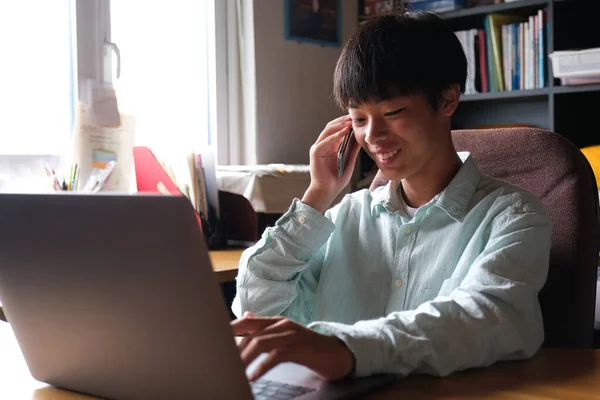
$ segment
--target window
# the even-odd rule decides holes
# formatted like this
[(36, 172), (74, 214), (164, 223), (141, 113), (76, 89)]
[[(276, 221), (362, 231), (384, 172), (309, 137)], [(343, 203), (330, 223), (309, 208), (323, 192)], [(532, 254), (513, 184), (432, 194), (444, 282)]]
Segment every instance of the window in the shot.
[(205, 148), (210, 142), (209, 85), (209, 61), (208, 30), (210, 26), (208, 7), (209, 1), (188, 0), (164, 1), (129, 0), (125, 1), (112, 1), (110, 5), (110, 38), (120, 49), (120, 78), (116, 78), (116, 55), (112, 56), (112, 82), (116, 92), (121, 112), (130, 112), (136, 115), (136, 145), (146, 145), (162, 152), (188, 152), (192, 149)]
[[(74, 107), (88, 78), (111, 80), (116, 90), (121, 111), (136, 113), (136, 143), (162, 149), (197, 149), (216, 142), (216, 136), (210, 132), (215, 125), (215, 102), (209, 102), (210, 93), (215, 93), (214, 81), (209, 80), (209, 69), (214, 76), (215, 0), (132, 0), (122, 1), (98, 0), (3, 0), (0, 4), (0, 45), (4, 56), (0, 65), (0, 154), (19, 155), (65, 154), (70, 150)], [(117, 80), (115, 56), (106, 44), (109, 40), (119, 46), (121, 58), (121, 76)]]
[(0, 46), (3, 55), (0, 67), (0, 154), (56, 154), (64, 152), (70, 138), (74, 92), (74, 10), (73, 3), (68, 0), (3, 0), (0, 4)]

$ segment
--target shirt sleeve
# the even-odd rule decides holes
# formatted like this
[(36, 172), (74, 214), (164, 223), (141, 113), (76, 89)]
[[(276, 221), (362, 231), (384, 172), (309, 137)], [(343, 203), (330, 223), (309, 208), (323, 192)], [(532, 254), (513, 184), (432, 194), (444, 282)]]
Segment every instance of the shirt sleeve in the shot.
[(447, 296), (439, 296), (413, 310), (392, 313), (386, 317), (373, 320), (360, 321), (352, 325), (326, 322), (314, 322), (308, 326), (319, 332), (338, 336), (355, 355), (356, 363), (355, 376), (366, 376), (378, 373), (394, 373), (405, 375), (413, 372), (442, 376), (467, 368), (487, 366), (497, 361), (531, 357), (540, 348), (544, 335), (538, 293), (546, 280), (549, 262), (551, 223), (546, 214), (526, 207), (520, 212), (511, 212), (499, 215), (492, 224), (490, 238), (483, 251), (475, 260), (461, 284)]
[(319, 212), (295, 199), (290, 208), (277, 222), (275, 226), (266, 229), (258, 243), (244, 252), (240, 261), (237, 283), (237, 293), (232, 306), (233, 313), (239, 317), (246, 311), (259, 315), (280, 315), (302, 323), (308, 323), (314, 305), (316, 289), (324, 254), (324, 247), (335, 227), (332, 221)]

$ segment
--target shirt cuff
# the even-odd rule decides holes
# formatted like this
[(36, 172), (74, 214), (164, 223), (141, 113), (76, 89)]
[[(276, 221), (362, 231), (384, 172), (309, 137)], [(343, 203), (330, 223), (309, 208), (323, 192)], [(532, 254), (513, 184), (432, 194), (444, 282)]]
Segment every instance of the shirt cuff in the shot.
[(299, 199), (295, 199), (287, 212), (279, 218), (275, 225), (285, 232), (289, 237), (293, 237), (295, 242), (299, 245), (313, 252), (321, 248), (327, 241), (332, 233), (335, 229), (335, 224), (321, 213), (309, 206), (304, 204)]
[(355, 377), (365, 377), (385, 372), (385, 340), (377, 329), (373, 325), (373, 321), (362, 321), (353, 325), (349, 325), (332, 322), (314, 322), (308, 325), (308, 328), (322, 334), (335, 336), (344, 342), (349, 349), (353, 353), (355, 360)]

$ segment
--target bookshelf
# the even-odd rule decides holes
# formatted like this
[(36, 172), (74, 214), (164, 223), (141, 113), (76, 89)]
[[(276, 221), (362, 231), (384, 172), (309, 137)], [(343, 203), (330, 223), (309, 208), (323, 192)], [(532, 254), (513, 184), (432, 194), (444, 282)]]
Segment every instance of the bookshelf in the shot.
[(581, 115), (583, 111), (589, 109), (591, 104), (600, 101), (600, 84), (573, 86), (560, 86), (560, 80), (552, 78), (549, 54), (556, 50), (569, 50), (596, 47), (600, 47), (600, 25), (597, 20), (600, 10), (600, 2), (596, 0), (520, 0), (520, 1), (482, 6), (440, 13), (450, 24), (454, 30), (483, 29), (483, 19), (489, 14), (498, 14), (513, 15), (525, 17), (533, 14), (540, 9), (546, 9), (544, 59), (545, 87), (536, 89), (478, 93), (464, 96), (454, 119), (454, 127), (458, 129), (490, 125), (526, 124), (554, 131), (566, 137), (579, 147), (600, 143), (600, 138), (590, 130), (584, 130), (585, 122), (591, 122), (591, 116)]
[[(600, 143), (600, 135), (595, 134), (595, 114), (600, 103), (600, 84), (595, 84), (572, 86), (561, 86), (560, 80), (552, 78), (550, 54), (555, 51), (600, 47), (600, 0), (521, 0), (508, 3), (492, 4), (437, 13), (447, 20), (454, 31), (461, 31), (473, 29), (482, 30), (487, 14), (497, 14), (515, 16), (525, 18), (536, 13), (539, 9), (546, 9), (545, 19), (544, 44), (542, 55), (544, 62), (544, 83), (542, 88), (522, 90), (484, 92), (463, 95), (458, 109), (453, 119), (453, 129), (466, 129), (499, 125), (524, 124), (549, 130), (559, 133), (581, 148), (587, 146)], [(363, 177), (374, 166), (366, 154), (362, 154), (360, 171)], [(359, 22), (364, 21), (365, 17), (359, 17)], [(397, 0), (394, 5), (400, 5)]]
[(533, 8), (537, 9), (538, 7), (548, 5), (552, 0), (521, 0), (513, 2), (488, 5), (484, 5), (452, 11), (449, 11), (440, 13), (447, 19), (453, 19), (474, 16), (479, 16), (491, 13), (497, 13), (508, 12), (512, 10), (523, 10), (529, 8)]
[(600, 91), (600, 84), (587, 84), (589, 85), (569, 86), (556, 86), (538, 89), (523, 90), (515, 91), (490, 92), (486, 93), (480, 93), (468, 95), (463, 95), (461, 99), (462, 102), (467, 102), (489, 100), (502, 100), (502, 99), (535, 97), (542, 98), (549, 96), (551, 94), (563, 94), (574, 93), (593, 92)]
[(461, 98), (461, 102), (469, 102), (487, 100), (498, 100), (514, 98), (541, 98), (545, 96), (548, 96), (550, 92), (550, 88), (540, 88), (538, 89), (519, 90), (513, 91), (509, 91), (491, 92), (463, 95)]

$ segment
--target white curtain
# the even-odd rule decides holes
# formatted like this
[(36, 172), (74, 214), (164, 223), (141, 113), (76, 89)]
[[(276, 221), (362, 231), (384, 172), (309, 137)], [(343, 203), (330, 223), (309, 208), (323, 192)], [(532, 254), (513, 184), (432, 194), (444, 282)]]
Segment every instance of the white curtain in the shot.
[(220, 137), (218, 141), (219, 164), (240, 165), (249, 165), (256, 164), (257, 157), (256, 138), (256, 88), (254, 50), (253, 1), (231, 0), (224, 0), (226, 20), (227, 75), (226, 79), (227, 91), (226, 112), (221, 114), (223, 122), (218, 130)]

